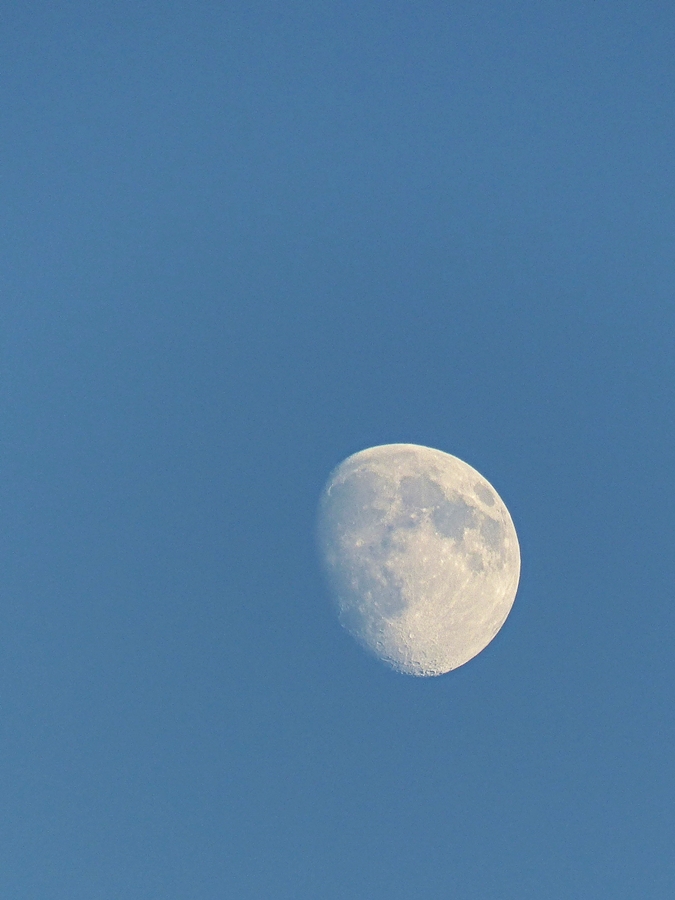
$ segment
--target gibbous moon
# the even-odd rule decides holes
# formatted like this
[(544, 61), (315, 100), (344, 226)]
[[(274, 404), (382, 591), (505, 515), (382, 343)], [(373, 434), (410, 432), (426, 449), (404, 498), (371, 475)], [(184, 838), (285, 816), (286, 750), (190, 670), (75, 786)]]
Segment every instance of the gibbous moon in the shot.
[(370, 448), (350, 456), (332, 472), (320, 499), (318, 530), (319, 547), (342, 625), (365, 647), (396, 670), (418, 676), (440, 675), (463, 665), (485, 648), (501, 628), (514, 602), (520, 574), (520, 551), (515, 529), (506, 506), (489, 482), (467, 463), (439, 450), (411, 444), (392, 444)]

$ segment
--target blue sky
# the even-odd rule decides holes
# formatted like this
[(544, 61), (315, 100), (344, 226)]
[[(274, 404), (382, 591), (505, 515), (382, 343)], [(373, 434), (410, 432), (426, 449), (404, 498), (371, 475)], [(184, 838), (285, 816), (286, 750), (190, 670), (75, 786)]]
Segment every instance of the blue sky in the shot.
[[(0, 894), (8, 900), (222, 900), (408, 900), (536, 900), (663, 898), (675, 890), (673, 740), (675, 355), (673, 351), (675, 10), (666, 3), (210, 3), (8, 3), (0, 15), (1, 184), (0, 349)], [(524, 562), (519, 595), (502, 632), (478, 658), (445, 677), (418, 680), (395, 674), (364, 654), (336, 622), (314, 552), (317, 497), (331, 469), (352, 452), (388, 441), (423, 443), (463, 458), (491, 480), (514, 516)]]

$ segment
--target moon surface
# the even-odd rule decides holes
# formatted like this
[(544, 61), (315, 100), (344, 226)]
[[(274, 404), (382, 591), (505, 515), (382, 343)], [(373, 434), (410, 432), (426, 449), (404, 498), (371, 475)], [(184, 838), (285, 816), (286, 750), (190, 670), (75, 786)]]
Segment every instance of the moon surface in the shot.
[(418, 676), (440, 675), (461, 666), (482, 651), (501, 628), (513, 604), (520, 575), (520, 553), (515, 528), (506, 506), (490, 483), (467, 463), (442, 451), (412, 444), (391, 444), (366, 449), (347, 458), (331, 474), (321, 496), (318, 520), (319, 547), (342, 624), (363, 646), (398, 671)]

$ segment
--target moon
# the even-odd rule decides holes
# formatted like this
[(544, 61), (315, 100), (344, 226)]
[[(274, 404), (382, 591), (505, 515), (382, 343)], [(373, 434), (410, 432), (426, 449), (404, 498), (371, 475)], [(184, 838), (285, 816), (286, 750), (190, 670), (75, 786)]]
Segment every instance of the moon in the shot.
[(520, 572), (520, 551), (515, 528), (508, 510), (491, 484), (466, 462), (439, 450), (412, 444), (391, 444), (368, 448), (347, 458), (331, 473), (320, 498), (317, 532), (320, 552), (342, 625), (368, 650), (397, 671), (417, 676), (436, 676), (455, 669), (472, 659), (492, 641), (508, 616), (516, 595)]

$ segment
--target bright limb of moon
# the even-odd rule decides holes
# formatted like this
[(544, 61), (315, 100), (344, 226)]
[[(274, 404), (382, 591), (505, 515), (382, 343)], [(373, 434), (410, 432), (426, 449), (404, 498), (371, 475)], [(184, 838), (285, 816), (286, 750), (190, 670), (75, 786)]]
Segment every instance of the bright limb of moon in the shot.
[(464, 461), (438, 450), (411, 444), (389, 444), (366, 449), (347, 458), (331, 474), (321, 496), (318, 521), (319, 547), (342, 625), (370, 651), (398, 671), (419, 676), (441, 675), (466, 663), (487, 646), (506, 620), (514, 601), (520, 576), (520, 550), (513, 521), (501, 498), (486, 479)]

